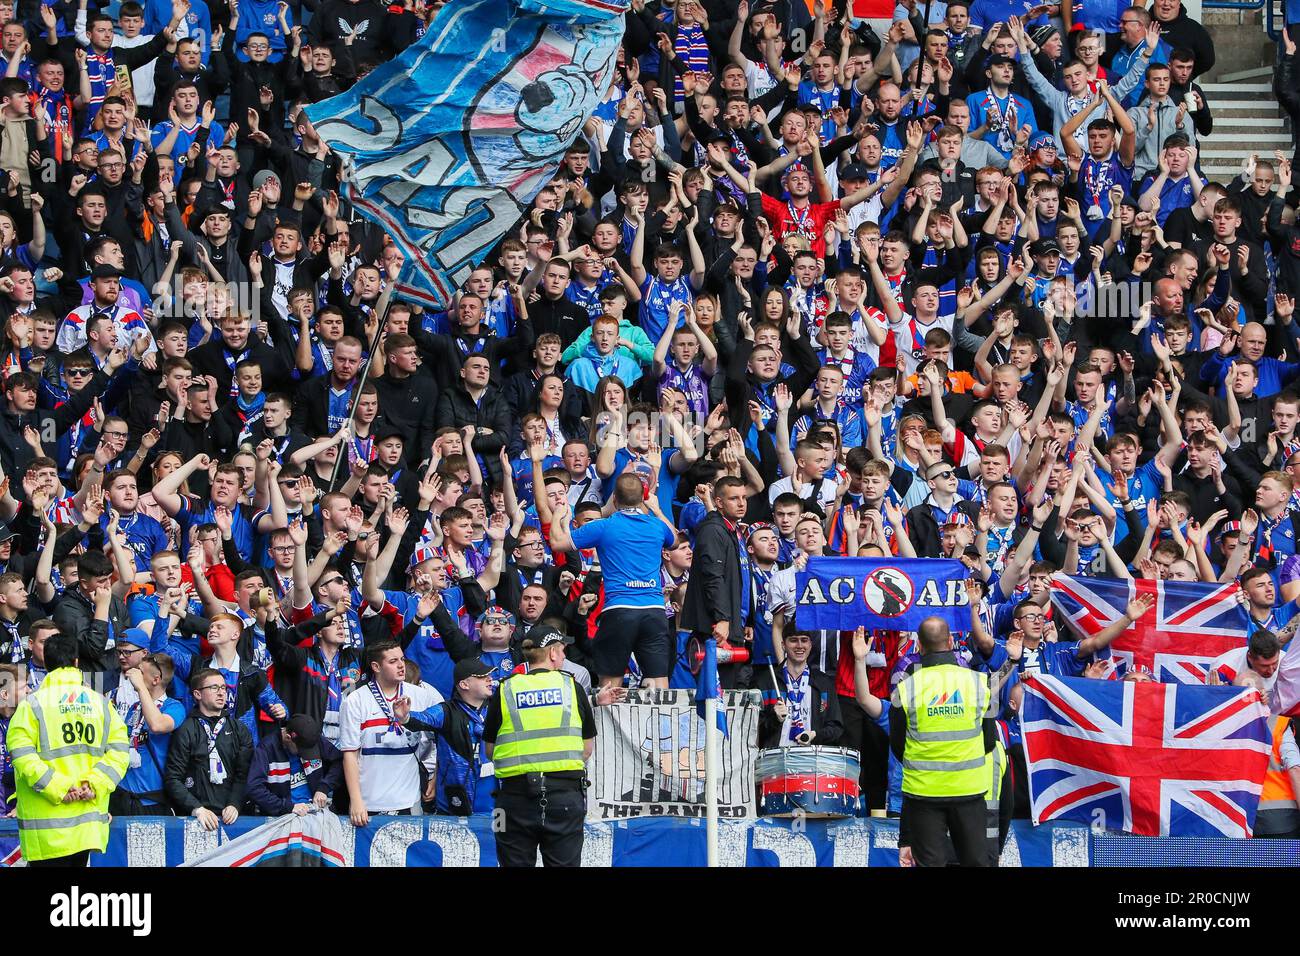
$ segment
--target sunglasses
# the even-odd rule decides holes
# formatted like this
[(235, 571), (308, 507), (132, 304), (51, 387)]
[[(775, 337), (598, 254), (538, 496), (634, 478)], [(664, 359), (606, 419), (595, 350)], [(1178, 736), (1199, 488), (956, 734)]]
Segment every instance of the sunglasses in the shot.
[(948, 469), (931, 475), (931, 480), (937, 480), (950, 478), (955, 475), (955, 471), (951, 469)]

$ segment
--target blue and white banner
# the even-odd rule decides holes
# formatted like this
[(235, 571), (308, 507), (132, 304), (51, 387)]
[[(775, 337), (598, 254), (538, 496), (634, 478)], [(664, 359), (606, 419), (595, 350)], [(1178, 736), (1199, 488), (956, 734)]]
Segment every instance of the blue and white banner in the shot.
[[(898, 863), (898, 826), (895, 820), (856, 818), (841, 820), (721, 820), (719, 827), (720, 864), (729, 867), (814, 866), (859, 867), (896, 867)], [(342, 858), (336, 865), (363, 867), (493, 867), (497, 865), (491, 816), (468, 817), (372, 817), (369, 827), (355, 830), (346, 817), (338, 819), (342, 834), (335, 847)], [(659, 817), (587, 824), (582, 859), (583, 867), (702, 867), (706, 865), (706, 821)], [(262, 817), (242, 817), (234, 824), (209, 833), (193, 818), (114, 818), (105, 854), (92, 854), (92, 866), (170, 867), (194, 862), (272, 821)], [(1089, 866), (1090, 830), (1077, 824), (1053, 824), (1034, 828), (1025, 821), (1015, 821), (1001, 859), (1001, 866)], [(16, 820), (0, 820), (0, 837), (16, 827)]]
[(394, 60), (378, 67), (345, 93), (305, 109), (320, 136), (348, 165), (344, 195), (361, 214), (381, 225), (406, 256), (396, 292), (430, 306), (445, 305), (469, 273), (516, 222), (557, 169), (565, 151), (610, 88), (624, 26), (625, 3), (599, 0), (452, 0), (443, 7), (422, 39)]
[(852, 630), (860, 626), (870, 629), (914, 631), (925, 618), (937, 616), (945, 620), (953, 632), (970, 630), (970, 612), (964, 582), (970, 573), (960, 561), (943, 559), (814, 558), (796, 578), (796, 626), (803, 629), (830, 630)]

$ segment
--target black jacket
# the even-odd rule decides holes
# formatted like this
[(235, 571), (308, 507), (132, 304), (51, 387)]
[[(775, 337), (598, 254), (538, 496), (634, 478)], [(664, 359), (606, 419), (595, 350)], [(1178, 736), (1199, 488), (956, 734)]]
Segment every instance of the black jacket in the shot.
[[(816, 735), (811, 744), (819, 746), (834, 746), (844, 732), (839, 701), (833, 677), (815, 669), (809, 668), (810, 700), (811, 729)], [(754, 670), (754, 688), (764, 692), (764, 705), (759, 717), (758, 746), (765, 749), (779, 746), (783, 721), (777, 717), (773, 704), (784, 699), (785, 687), (774, 684), (773, 673), (779, 683), (783, 681), (782, 671), (757, 666)], [(793, 707), (787, 700), (787, 707)]]
[[(186, 356), (192, 364), (195, 378), (205, 375), (211, 375), (216, 379), (218, 388), (218, 402), (228, 401), (233, 372), (232, 366), (227, 364), (228, 349), (222, 341), (211, 341), (190, 351)], [(251, 338), (244, 348), (237, 353), (239, 357), (256, 361), (262, 370), (264, 392), (283, 391), (291, 388), (291, 372), (274, 348), (255, 338)], [(295, 425), (301, 429), (301, 423), (295, 421)]]
[[(323, 654), (316, 643), (302, 648), (297, 642), (315, 635), (326, 626), (323, 613), (292, 627), (285, 629), (268, 619), (265, 629), (267, 646), (275, 662), (275, 688), (291, 715), (304, 714), (319, 722), (323, 721), (327, 708), (326, 666)], [(338, 652), (336, 667), (343, 678), (351, 676), (354, 682), (360, 677), (363, 648), (345, 645)]]
[(563, 296), (551, 301), (544, 292), (538, 301), (529, 305), (529, 321), (535, 337), (549, 332), (559, 335), (563, 349), (572, 344), (592, 323), (587, 311)]
[(202, 718), (196, 709), (171, 736), (163, 777), (164, 791), (169, 801), (179, 814), (188, 815), (201, 806), (219, 814), (227, 805), (242, 809), (254, 745), (250, 732), (240, 721), (227, 716), (216, 739), (216, 750), (226, 773), (223, 783), (213, 783), (209, 774), (209, 738), (203, 722), (214, 727), (215, 722), (207, 718)]
[[(294, 426), (313, 438), (330, 434), (336, 430), (329, 427), (329, 394), (331, 390), (332, 374), (326, 374), (313, 377), (297, 389), (293, 406), (292, 421)], [(354, 379), (349, 385), (349, 391), (354, 393), (349, 399), (350, 404), (355, 398), (355, 389), (359, 384), (359, 379)]]
[(716, 622), (727, 621), (730, 626), (730, 641), (737, 644), (742, 638), (741, 601), (741, 579), (737, 536), (718, 512), (712, 512), (697, 528), (689, 586), (679, 619), (680, 629), (709, 634)]
[(371, 379), (376, 388), (385, 420), (402, 432), (404, 443), (404, 456), (409, 463), (418, 464), (428, 456), (433, 440), (435, 413), (440, 390), (432, 374), (421, 367), (412, 375), (400, 380), (386, 375)]
[[(21, 477), (36, 454), (23, 437), (25, 426), (35, 428), (49, 447), (53, 445), (53, 437), (67, 430), (89, 410), (95, 398), (103, 393), (110, 383), (110, 377), (101, 368), (80, 391), (71, 394), (66, 402), (54, 410), (39, 408), (23, 413), (8, 410), (0, 411), (0, 463), (6, 475)], [(26, 498), (19, 482), (15, 482), (11, 492), (15, 497)]]
[(458, 383), (457, 387), (444, 390), (439, 398), (435, 416), (435, 427), (454, 427), (458, 430), (468, 425), (490, 429), (489, 434), (477, 434), (472, 440), (472, 449), (484, 462), (494, 483), (502, 478), (498, 452), (505, 446), (511, 427), (510, 410), (499, 389), (489, 384), (477, 404), (462, 385)]
[(75, 636), (78, 641), (79, 664), (83, 671), (110, 671), (110, 665), (115, 665), (114, 650), (107, 647), (110, 622), (115, 635), (121, 636), (131, 624), (125, 603), (116, 594), (111, 597), (108, 621), (96, 621), (94, 604), (82, 593), (79, 587), (68, 587), (54, 605), (53, 620), (58, 624), (61, 633)]
[(519, 321), (512, 336), (500, 337), (485, 328), (474, 334), (458, 331), (452, 334), (432, 334), (417, 328), (410, 331), (420, 350), (428, 358), (430, 371), (441, 382), (457, 382), (464, 361), (471, 355), (481, 354), (489, 360), (491, 381), (499, 387), (502, 380), (501, 366), (504, 361), (526, 362), (534, 342), (532, 324), (526, 321)]
[[(287, 774), (278, 774), (273, 782), (270, 778), (269, 770), (288, 770), (290, 755), (278, 733), (264, 739), (252, 753), (246, 794), (254, 809), (267, 816), (280, 816), (292, 812), (294, 801), (291, 794), (291, 781)], [(307, 787), (313, 795), (319, 791), (331, 796), (343, 782), (342, 755), (334, 745), (322, 738), (319, 742), (321, 756), (319, 760), (304, 763)]]
[[(908, 510), (908, 534), (918, 557), (925, 558), (936, 558), (941, 556), (942, 541), (940, 528), (931, 510), (927, 496), (926, 501), (920, 503)], [(960, 499), (956, 505), (956, 510), (965, 514), (970, 518), (972, 525), (976, 524), (979, 514), (979, 505)]]

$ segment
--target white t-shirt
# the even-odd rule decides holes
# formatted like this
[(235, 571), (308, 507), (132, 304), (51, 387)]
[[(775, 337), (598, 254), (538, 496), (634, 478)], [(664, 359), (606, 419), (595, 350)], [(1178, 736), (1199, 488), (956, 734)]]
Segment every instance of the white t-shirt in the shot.
[(418, 807), (421, 797), (418, 754), (421, 735), (391, 725), (392, 700), (401, 696), (410, 697), (412, 713), (433, 707), (444, 699), (437, 690), (425, 684), (415, 685), (403, 682), (394, 698), (387, 699), (383, 708), (376, 697), (377, 685), (368, 682), (360, 686), (345, 698), (340, 709), (339, 750), (344, 751), (359, 751), (361, 794), (369, 813), (386, 813)]
[(953, 316), (937, 316), (934, 322), (928, 325), (921, 323), (912, 315), (904, 312), (896, 322), (890, 321), (896, 339), (897, 361), (905, 376), (914, 375), (924, 355), (924, 338), (929, 331), (939, 327), (951, 335), (953, 326)]
[(889, 335), (889, 320), (885, 313), (876, 307), (868, 306), (864, 312), (858, 313), (858, 318), (854, 321), (851, 346), (856, 352), (860, 352), (869, 356), (879, 365), (881, 356), (880, 352), (881, 348), (871, 337), (868, 327), (869, 323), (877, 325)]
[(768, 608), (774, 619), (778, 614), (784, 614), (788, 617), (792, 616), (796, 605), (795, 592), (796, 576), (799, 569), (792, 565), (786, 568), (773, 572), (768, 582)]
[[(837, 485), (834, 480), (827, 478), (821, 478), (817, 491), (817, 503), (825, 510), (835, 503), (837, 492)], [(793, 476), (787, 476), (772, 484), (769, 488), (769, 503), (774, 502), (777, 497), (783, 493), (795, 491)], [(807, 494), (803, 493), (800, 497), (807, 498)]]

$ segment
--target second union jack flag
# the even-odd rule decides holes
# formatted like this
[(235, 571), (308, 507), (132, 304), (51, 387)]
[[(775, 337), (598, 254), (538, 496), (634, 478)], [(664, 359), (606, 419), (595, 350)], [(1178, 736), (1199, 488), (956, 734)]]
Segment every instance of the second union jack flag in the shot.
[(1074, 820), (1091, 826), (1146, 836), (1250, 836), (1271, 751), (1268, 711), (1258, 691), (1249, 688), (1164, 684), (1148, 681), (1110, 681), (1035, 675), (1027, 678), (1021, 721), (1027, 765), (1032, 817), (1035, 824), (1054, 819)]
[(1141, 669), (1160, 682), (1204, 683), (1208, 669), (1232, 653), (1246, 647), (1248, 614), (1238, 600), (1238, 584), (1208, 584), (1141, 579), (1125, 580), (1057, 574), (1052, 581), (1052, 600), (1063, 619), (1078, 640), (1093, 636), (1117, 620), (1137, 595), (1151, 595), (1156, 599), (1152, 607), (1110, 646), (1120, 673), (1128, 669)]

